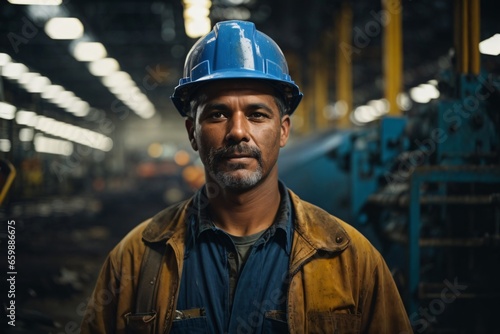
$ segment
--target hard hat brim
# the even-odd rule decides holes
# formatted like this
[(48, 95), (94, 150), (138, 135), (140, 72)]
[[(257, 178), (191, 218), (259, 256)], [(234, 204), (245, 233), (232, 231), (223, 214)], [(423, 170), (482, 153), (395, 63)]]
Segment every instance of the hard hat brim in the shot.
[(176, 108), (183, 117), (187, 116), (185, 112), (186, 105), (189, 101), (192, 95), (200, 86), (208, 84), (211, 82), (215, 81), (235, 79), (242, 80), (262, 81), (276, 88), (280, 91), (285, 92), (286, 96), (283, 96), (287, 109), (287, 114), (292, 114), (300, 102), (303, 95), (300, 91), (298, 86), (289, 79), (278, 80), (275, 76), (266, 74), (261, 72), (244, 69), (239, 69), (232, 71), (221, 71), (204, 76), (193, 82), (186, 82), (190, 78), (185, 78), (181, 79), (179, 85), (175, 87), (174, 94), (170, 97)]

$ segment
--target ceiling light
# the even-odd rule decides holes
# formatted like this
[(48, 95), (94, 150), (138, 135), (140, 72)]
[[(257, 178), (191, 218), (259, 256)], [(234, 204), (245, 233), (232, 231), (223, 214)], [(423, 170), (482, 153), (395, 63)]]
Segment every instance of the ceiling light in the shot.
[(20, 125), (35, 126), (37, 121), (37, 115), (35, 112), (23, 110), (21, 110), (16, 113), (16, 123)]
[(420, 86), (416, 86), (418, 87), (411, 88), (410, 91), (410, 96), (412, 100), (418, 103), (424, 103), (422, 104), (428, 103), (431, 99), (431, 98), (426, 91), (426, 89)]
[(58, 85), (50, 85), (45, 87), (41, 95), (43, 97), (42, 98), (50, 100), (54, 99), (61, 93), (65, 90), (62, 86)]
[(212, 6), (212, 2), (209, 0), (183, 0), (184, 6), (199, 6), (207, 8), (209, 8)]
[(390, 105), (387, 99), (380, 99), (378, 100), (372, 100), (367, 103), (367, 105), (373, 107), (375, 117), (379, 117), (389, 112), (390, 106)]
[(21, 75), (29, 71), (29, 70), (25, 65), (20, 63), (11, 62), (6, 64), (3, 68), (2, 75), (10, 79), (17, 80), (21, 77)]
[(75, 95), (73, 92), (69, 91), (64, 91), (59, 94), (53, 99), (52, 98), (52, 102), (62, 107), (64, 105), (71, 99), (75, 97)]
[(2, 67), (11, 62), (12, 61), (11, 57), (7, 54), (3, 53), (0, 53), (0, 67)]
[(47, 77), (43, 76), (36, 76), (28, 83), (24, 86), (28, 92), (35, 93), (40, 93), (44, 91), (45, 87), (47, 87), (51, 85), (50, 81)]
[(88, 65), (90, 73), (95, 76), (106, 76), (111, 74), (119, 70), (119, 65), (117, 61), (115, 59), (111, 58), (102, 58), (104, 59), (100, 59), (93, 61)]
[(204, 7), (198, 6), (191, 6), (184, 9), (184, 18), (195, 19), (199, 17), (208, 17), (210, 13), (209, 9)]
[(355, 109), (353, 114), (356, 121), (360, 123), (368, 123), (374, 120), (375, 118), (375, 114), (376, 112), (374, 107), (366, 105), (361, 105), (363, 106), (360, 106)]
[(0, 139), (0, 151), (3, 152), (9, 152), (11, 148), (11, 143), (9, 139)]
[(21, 75), (18, 80), (18, 83), (24, 86), (28, 84), (32, 80), (36, 77), (40, 76), (40, 74), (39, 73), (31, 72), (26, 72)]
[(121, 71), (117, 72), (115, 72), (109, 75), (102, 78), (102, 82), (105, 86), (109, 88), (114, 87), (123, 87), (121, 86), (131, 87), (135, 86), (135, 84), (128, 73)]
[(79, 38), (83, 36), (84, 29), (82, 24), (80, 20), (76, 18), (70, 17), (54, 17), (47, 22), (45, 26), (45, 31), (48, 36), (53, 39), (60, 40), (71, 40)]
[(34, 132), (35, 131), (31, 128), (21, 128), (19, 132), (19, 140), (23, 142), (29, 142), (29, 141), (33, 140)]
[(184, 10), (184, 14), (185, 30), (188, 37), (193, 38), (201, 37), (209, 32), (211, 28), (211, 22), (209, 18), (210, 11), (209, 10), (212, 4), (210, 0), (183, 0)]
[(46, 153), (63, 155), (68, 156), (73, 153), (73, 143), (63, 140), (56, 139), (45, 137), (39, 134), (35, 136), (34, 143), (35, 151), (42, 153)]
[(185, 30), (188, 37), (193, 38), (197, 38), (203, 36), (208, 33), (210, 32), (211, 27), (211, 23), (209, 18), (207, 17), (201, 17), (203, 18), (191, 19), (186, 19), (185, 22)]
[(71, 112), (76, 116), (82, 117), (85, 116), (89, 113), (90, 109), (90, 108), (89, 104), (85, 101), (80, 100), (72, 104), (67, 110)]
[(79, 97), (75, 96), (70, 96), (67, 98), (59, 104), (62, 108), (66, 109), (71, 112), (69, 109), (72, 105), (82, 100)]
[(79, 42), (75, 47), (73, 51), (73, 56), (79, 61), (87, 62), (90, 61), (94, 61), (100, 59), (105, 58), (107, 54), (105, 47), (101, 43), (95, 42)]
[(4, 102), (0, 102), (0, 118), (6, 119), (7, 120), (11, 120), (13, 119), (15, 115), (16, 107), (10, 104)]
[(17, 5), (35, 5), (54, 6), (62, 4), (62, 0), (8, 0), (9, 3)]
[(402, 92), (397, 95), (396, 101), (399, 108), (403, 111), (407, 111), (411, 109), (412, 105), (411, 99), (409, 97), (407, 93)]
[(500, 54), (500, 34), (496, 34), (491, 37), (479, 43), (479, 49), (482, 54), (491, 55), (496, 56)]

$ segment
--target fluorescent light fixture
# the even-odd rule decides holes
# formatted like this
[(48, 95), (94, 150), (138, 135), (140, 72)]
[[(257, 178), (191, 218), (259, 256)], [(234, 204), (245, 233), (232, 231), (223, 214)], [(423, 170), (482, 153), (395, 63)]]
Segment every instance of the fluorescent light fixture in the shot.
[(24, 86), (25, 86), (30, 83), (30, 81), (37, 77), (41, 75), (39, 73), (31, 72), (26, 72), (21, 75), (18, 80), (18, 83)]
[(34, 128), (49, 135), (55, 136), (81, 144), (89, 147), (103, 151), (109, 151), (113, 146), (113, 141), (108, 137), (100, 133), (66, 123), (58, 121), (54, 119), (43, 116), (37, 116), (37, 122)]
[(9, 139), (0, 139), (0, 151), (3, 152), (9, 152), (11, 148), (11, 143)]
[(47, 77), (43, 76), (35, 76), (30, 82), (25, 85), (25, 87), (28, 92), (35, 93), (39, 93), (43, 92), (45, 88), (51, 85), (50, 81)]
[(12, 60), (12, 59), (8, 54), (4, 53), (0, 53), (0, 67), (2, 67), (11, 62)]
[(75, 96), (70, 96), (67, 98), (59, 104), (60, 106), (61, 107), (71, 112), (69, 109), (72, 105), (82, 100), (79, 97)]
[(75, 97), (75, 95), (73, 92), (65, 90), (57, 95), (54, 99), (50, 100), (54, 103), (64, 108), (63, 105), (64, 105), (68, 102), (67, 101)]
[(435, 99), (439, 97), (440, 95), (440, 93), (438, 89), (434, 85), (430, 84), (422, 84), (418, 86), (421, 87), (426, 92), (427, 96), (431, 99)]
[(360, 106), (355, 109), (353, 115), (356, 121), (360, 123), (368, 123), (376, 119), (376, 116), (377, 112), (373, 106), (363, 105), (364, 106)]
[(205, 7), (201, 6), (190, 6), (185, 9), (184, 10), (184, 18), (195, 19), (201, 17), (208, 17), (210, 13), (209, 9)]
[(77, 39), (83, 36), (84, 29), (83, 25), (79, 19), (72, 17), (54, 17), (49, 20), (45, 25), (45, 31), (48, 36), (53, 39), (58, 40), (70, 40)]
[(62, 4), (62, 0), (8, 0), (9, 3), (17, 5), (34, 5), (53, 6), (57, 6), (61, 4)]
[(68, 106), (68, 111), (72, 113), (76, 116), (82, 117), (86, 116), (89, 112), (90, 111), (90, 107), (89, 104), (85, 101), (81, 100), (74, 103), (69, 107)]
[(185, 30), (188, 37), (193, 38), (197, 38), (203, 36), (208, 33), (210, 32), (211, 26), (211, 22), (209, 18), (207, 17), (198, 17), (200, 18), (192, 19), (194, 18), (189, 18), (185, 19)]
[(212, 1), (210, 0), (183, 0), (184, 6), (187, 7), (194, 6), (198, 6), (202, 7), (209, 8), (212, 6)]
[(115, 59), (111, 58), (102, 58), (104, 59), (100, 59), (93, 61), (88, 65), (90, 73), (95, 76), (101, 77), (102, 76), (107, 76), (115, 72), (119, 71), (119, 65), (117, 61)]
[(183, 0), (184, 10), (184, 14), (185, 30), (188, 37), (193, 38), (201, 37), (209, 32), (211, 28), (211, 22), (209, 18), (210, 11), (209, 10), (212, 4), (210, 0)]
[(390, 105), (389, 104), (388, 100), (384, 99), (381, 99), (377, 100), (372, 100), (367, 103), (367, 105), (373, 108), (373, 115), (376, 119), (383, 115), (389, 112)]
[(496, 34), (491, 37), (479, 43), (479, 47), (480, 53), (488, 55), (491, 55), (496, 56), (500, 54), (500, 34)]
[(4, 77), (15, 80), (18, 80), (24, 73), (29, 72), (29, 70), (24, 64), (13, 62), (9, 62), (3, 67), (2, 74)]
[(10, 120), (14, 119), (15, 115), (16, 107), (10, 104), (4, 102), (0, 102), (0, 118), (8, 120)]
[(23, 110), (19, 110), (16, 114), (15, 118), (17, 124), (22, 125), (30, 126), (32, 127), (36, 125), (37, 119), (37, 115), (35, 112)]
[(23, 142), (28, 142), (32, 140), (33, 140), (34, 134), (34, 130), (31, 128), (21, 128), (19, 132), (19, 140)]
[(412, 102), (410, 98), (407, 93), (403, 92), (397, 95), (396, 101), (399, 107), (402, 111), (406, 111), (410, 110), (412, 106)]
[(61, 155), (68, 156), (73, 153), (73, 143), (63, 140), (56, 139), (45, 137), (39, 134), (34, 137), (34, 143), (35, 151), (42, 153), (56, 154)]
[(79, 42), (75, 47), (73, 51), (73, 56), (79, 61), (85, 62), (94, 61), (100, 59), (105, 58), (107, 54), (105, 47), (101, 43), (95, 42)]
[(102, 80), (103, 85), (104, 85), (109, 88), (116, 87), (131, 87), (135, 86), (135, 84), (128, 73), (122, 71), (118, 71), (113, 73), (108, 76), (103, 77)]
[(55, 99), (58, 95), (64, 91), (65, 91), (64, 87), (63, 87), (59, 85), (50, 85), (45, 87), (41, 94), (42, 98), (49, 100)]

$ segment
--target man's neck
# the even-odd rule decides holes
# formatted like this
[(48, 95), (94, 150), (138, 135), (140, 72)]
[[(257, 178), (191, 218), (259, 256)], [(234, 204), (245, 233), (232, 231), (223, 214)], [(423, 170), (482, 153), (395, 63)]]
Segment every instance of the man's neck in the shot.
[(267, 178), (266, 180), (249, 191), (243, 192), (232, 192), (227, 190), (223, 190), (215, 197), (210, 200), (211, 208), (211, 214), (215, 225), (231, 235), (240, 236), (252, 235), (268, 228), (273, 222), (279, 207), (280, 199), (281, 198), (277, 178)]

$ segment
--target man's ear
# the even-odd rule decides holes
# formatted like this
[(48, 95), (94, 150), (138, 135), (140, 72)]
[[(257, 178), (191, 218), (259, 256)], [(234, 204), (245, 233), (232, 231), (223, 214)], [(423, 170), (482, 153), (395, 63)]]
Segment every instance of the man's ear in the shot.
[(185, 121), (185, 125), (188, 135), (189, 141), (190, 139), (191, 146), (193, 149), (193, 150), (197, 151), (198, 149), (195, 137), (194, 138), (195, 125), (194, 127), (195, 123), (194, 120), (192, 118), (188, 117)]
[(286, 144), (288, 140), (291, 126), (291, 120), (289, 115), (284, 115), (281, 120), (281, 124), (280, 143), (280, 147), (284, 147)]

